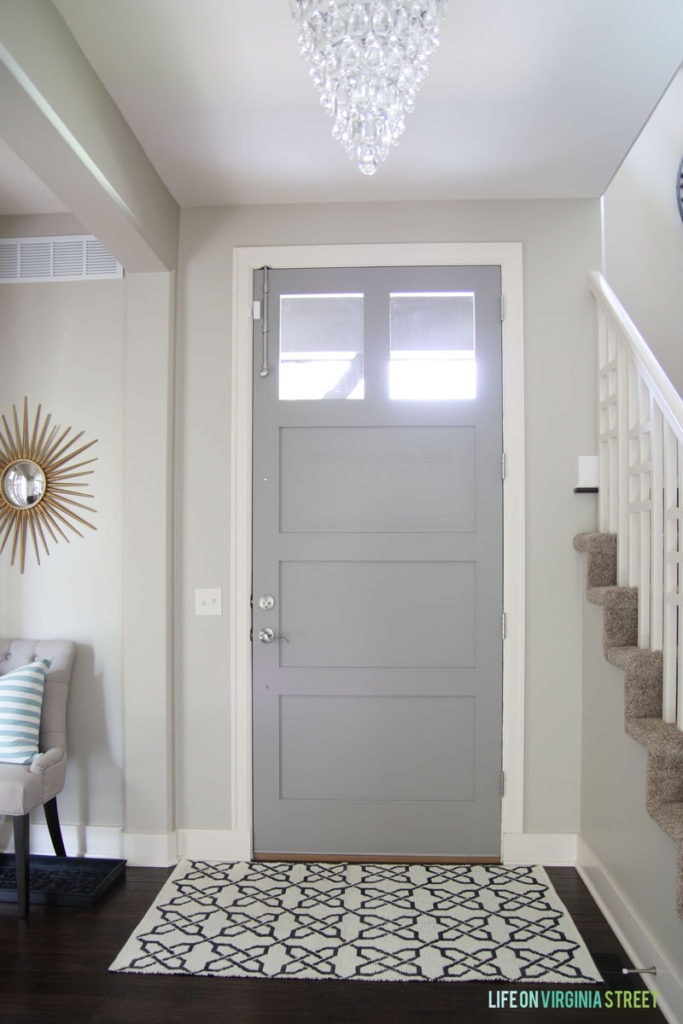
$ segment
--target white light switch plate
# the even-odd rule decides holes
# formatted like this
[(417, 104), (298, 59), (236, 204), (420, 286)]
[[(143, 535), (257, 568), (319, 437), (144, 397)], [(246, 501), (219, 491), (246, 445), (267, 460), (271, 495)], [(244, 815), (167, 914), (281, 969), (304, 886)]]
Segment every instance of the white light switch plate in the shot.
[(195, 590), (195, 612), (196, 616), (217, 615), (222, 615), (222, 593), (220, 588), (199, 588)]
[(599, 460), (598, 456), (578, 456), (578, 487), (597, 487), (599, 484)]

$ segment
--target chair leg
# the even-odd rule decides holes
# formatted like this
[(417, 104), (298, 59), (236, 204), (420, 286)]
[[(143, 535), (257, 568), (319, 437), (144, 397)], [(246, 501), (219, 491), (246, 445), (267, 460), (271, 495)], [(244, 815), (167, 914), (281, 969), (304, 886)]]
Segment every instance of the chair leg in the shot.
[(29, 824), (30, 818), (28, 814), (13, 817), (15, 856), (15, 861), (17, 896), (17, 907), (19, 917), (24, 918), (28, 916), (29, 902)]
[(58, 813), (56, 796), (44, 804), (44, 811), (47, 825), (55, 853), (59, 857), (65, 857), (66, 853), (61, 832), (60, 823)]

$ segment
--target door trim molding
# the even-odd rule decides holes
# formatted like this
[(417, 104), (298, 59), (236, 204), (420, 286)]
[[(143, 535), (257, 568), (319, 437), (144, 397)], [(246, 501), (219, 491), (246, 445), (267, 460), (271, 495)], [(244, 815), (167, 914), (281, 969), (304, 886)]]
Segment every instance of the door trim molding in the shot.
[(525, 583), (525, 469), (523, 287), (523, 245), (517, 242), (485, 243), (425, 243), (239, 247), (233, 253), (230, 454), (230, 496), (229, 673), (231, 797), (230, 830), (241, 837), (239, 858), (252, 859), (251, 618), (252, 343), (253, 271), (264, 266), (276, 268), (363, 266), (500, 265), (505, 302), (505, 318), (502, 324), (503, 430), (506, 464), (503, 507), (503, 603), (507, 618), (503, 665), (503, 770), (505, 774), (505, 791), (502, 802), (502, 835), (523, 833), (524, 809)]

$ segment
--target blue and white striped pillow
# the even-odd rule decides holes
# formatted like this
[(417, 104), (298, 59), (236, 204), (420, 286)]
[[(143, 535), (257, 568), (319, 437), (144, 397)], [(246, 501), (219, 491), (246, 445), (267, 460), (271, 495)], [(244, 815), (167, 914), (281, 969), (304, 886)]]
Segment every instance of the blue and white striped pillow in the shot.
[(51, 659), (36, 659), (33, 663), (20, 667), (0, 677), (0, 762), (20, 764), (29, 764), (39, 752), (39, 734), (45, 679), (51, 664)]

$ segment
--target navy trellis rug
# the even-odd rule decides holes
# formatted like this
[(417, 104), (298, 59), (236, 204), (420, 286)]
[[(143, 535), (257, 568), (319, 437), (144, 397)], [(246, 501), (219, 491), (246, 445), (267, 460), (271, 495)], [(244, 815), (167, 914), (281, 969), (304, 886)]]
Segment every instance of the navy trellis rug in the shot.
[(109, 969), (113, 971), (234, 977), (365, 980), (372, 981), (451, 981), (526, 982), (542, 984), (601, 982), (601, 977), (573, 923), (541, 866), (247, 862), (225, 863), (181, 861)]

